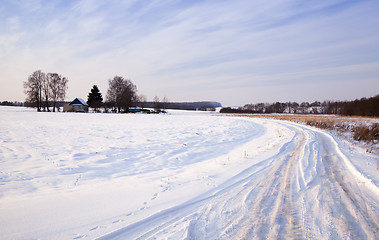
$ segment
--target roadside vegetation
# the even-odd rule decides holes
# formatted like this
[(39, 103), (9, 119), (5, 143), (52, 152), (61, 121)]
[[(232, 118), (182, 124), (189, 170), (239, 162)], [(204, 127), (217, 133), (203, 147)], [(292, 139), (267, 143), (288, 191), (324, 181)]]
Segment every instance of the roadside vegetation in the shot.
[(229, 113), (242, 115), (250, 117), (260, 117), (297, 122), (322, 129), (334, 131), (339, 134), (348, 135), (348, 139), (364, 142), (370, 145), (369, 150), (378, 149), (379, 141), (379, 94), (374, 97), (357, 99), (353, 101), (342, 101), (336, 102), (332, 101), (316, 102), (310, 103), (304, 102), (300, 104), (293, 102), (282, 103), (278, 102), (270, 104), (268, 103), (248, 104), (239, 108), (225, 108), (221, 109), (220, 113)]
[(293, 114), (252, 114), (246, 115), (246, 114), (242, 116), (262, 118), (267, 118), (279, 120), (290, 121), (303, 124), (321, 129), (332, 131), (336, 132), (339, 135), (344, 135), (348, 138), (356, 141), (360, 141), (364, 142), (368, 144), (367, 149), (371, 153), (374, 149), (378, 150), (379, 138), (379, 118), (356, 117), (352, 117), (333, 115), (315, 115)]

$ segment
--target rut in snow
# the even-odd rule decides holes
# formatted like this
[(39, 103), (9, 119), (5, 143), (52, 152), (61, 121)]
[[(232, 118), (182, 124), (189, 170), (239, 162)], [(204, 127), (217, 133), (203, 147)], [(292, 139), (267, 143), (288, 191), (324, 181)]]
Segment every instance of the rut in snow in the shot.
[(146, 239), (162, 238), (189, 239), (270, 239), (274, 238), (289, 239), (379, 239), (378, 230), (379, 223), (378, 216), (378, 188), (370, 182), (357, 175), (346, 162), (346, 157), (342, 154), (333, 138), (326, 133), (296, 124), (288, 123), (280, 123), (295, 132), (294, 138), (282, 145), (277, 154), (249, 167), (240, 176), (235, 177), (233, 181), (224, 183), (216, 189), (186, 203), (158, 213), (150, 217), (102, 237), (101, 239), (123, 239), (124, 237)]

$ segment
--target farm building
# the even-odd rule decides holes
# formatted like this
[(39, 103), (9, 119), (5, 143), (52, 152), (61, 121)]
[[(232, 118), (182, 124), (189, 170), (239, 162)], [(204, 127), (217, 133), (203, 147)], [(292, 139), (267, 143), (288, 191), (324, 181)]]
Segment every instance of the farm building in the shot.
[(83, 99), (79, 98), (75, 98), (72, 102), (63, 106), (63, 111), (66, 112), (88, 112), (89, 105), (88, 107), (88, 105)]

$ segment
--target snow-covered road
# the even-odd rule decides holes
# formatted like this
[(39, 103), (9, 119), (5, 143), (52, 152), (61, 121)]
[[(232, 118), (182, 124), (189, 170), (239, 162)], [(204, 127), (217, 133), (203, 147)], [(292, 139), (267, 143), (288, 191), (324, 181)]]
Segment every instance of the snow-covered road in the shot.
[(207, 114), (175, 112), (170, 115), (146, 115), (38, 113), (20, 108), (0, 107), (0, 234), (3, 239), (243, 239), (379, 239), (379, 157), (323, 131), (294, 123), (264, 119), (258, 119), (218, 116)]
[(100, 239), (168, 239), (291, 239), (378, 239), (379, 213), (378, 203), (379, 197), (378, 187), (353, 167), (347, 158), (340, 150), (336, 141), (329, 134), (297, 124), (287, 123), (281, 123), (282, 126), (295, 132), (293, 138), (281, 146), (278, 153), (248, 168), (228, 182), (199, 197), (180, 205), (158, 213), (148, 218), (106, 235)]

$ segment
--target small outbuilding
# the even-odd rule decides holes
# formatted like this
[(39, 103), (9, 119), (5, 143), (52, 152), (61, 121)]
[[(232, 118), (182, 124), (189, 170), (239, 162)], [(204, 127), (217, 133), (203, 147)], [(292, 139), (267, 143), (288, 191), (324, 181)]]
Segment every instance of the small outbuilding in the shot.
[(88, 107), (88, 105), (83, 99), (79, 98), (75, 98), (72, 102), (63, 106), (63, 111), (66, 112), (88, 112), (89, 105)]

